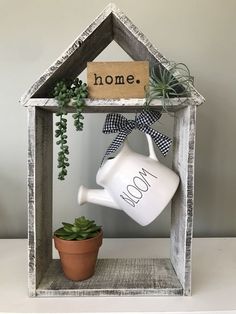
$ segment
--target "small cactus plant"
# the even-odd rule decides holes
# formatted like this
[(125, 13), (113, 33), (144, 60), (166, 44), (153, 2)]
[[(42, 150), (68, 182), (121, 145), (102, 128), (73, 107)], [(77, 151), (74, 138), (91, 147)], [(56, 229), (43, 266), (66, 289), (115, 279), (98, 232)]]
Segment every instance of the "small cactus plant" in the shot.
[(97, 226), (94, 221), (87, 219), (83, 216), (80, 217), (75, 219), (74, 224), (66, 223), (67, 222), (62, 222), (63, 226), (62, 228), (57, 229), (54, 233), (55, 236), (61, 239), (66, 240), (84, 240), (96, 237), (101, 230), (101, 226)]

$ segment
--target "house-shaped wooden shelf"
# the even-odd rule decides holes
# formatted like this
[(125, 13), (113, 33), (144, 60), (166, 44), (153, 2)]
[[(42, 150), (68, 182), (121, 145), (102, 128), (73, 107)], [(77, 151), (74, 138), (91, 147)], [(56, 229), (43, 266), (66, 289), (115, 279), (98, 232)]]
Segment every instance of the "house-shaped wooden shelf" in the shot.
[[(148, 60), (150, 65), (159, 64), (168, 69), (171, 65), (128, 18), (114, 4), (110, 4), (75, 41), (57, 61), (38, 79), (21, 99), (21, 103), (28, 108), (28, 212), (29, 227), (28, 231), (29, 243), (29, 290), (30, 296), (52, 296), (121, 295), (191, 295), (191, 262), (193, 215), (195, 135), (196, 107), (204, 102), (204, 98), (191, 86), (191, 94), (185, 102), (174, 99), (169, 110), (174, 111), (173, 160), (173, 168), (179, 175), (182, 181), (172, 202), (171, 217), (171, 259), (143, 259), (135, 260), (136, 272), (134, 273), (132, 267), (134, 261), (126, 259), (106, 259), (98, 261), (96, 276), (84, 282), (71, 282), (63, 278), (58, 261), (52, 259), (52, 170), (53, 130), (52, 119), (58, 105), (49, 95), (52, 88), (58, 80), (77, 77), (86, 67), (88, 61), (92, 61), (114, 40), (124, 49), (133, 60)], [(87, 99), (85, 112), (132, 112), (142, 108), (145, 99), (94, 100)], [(161, 108), (161, 103), (157, 101), (151, 104), (154, 109)], [(124, 271), (130, 275), (125, 278), (116, 275)], [(138, 276), (137, 269), (141, 269)], [(144, 267), (146, 272), (141, 272)]]

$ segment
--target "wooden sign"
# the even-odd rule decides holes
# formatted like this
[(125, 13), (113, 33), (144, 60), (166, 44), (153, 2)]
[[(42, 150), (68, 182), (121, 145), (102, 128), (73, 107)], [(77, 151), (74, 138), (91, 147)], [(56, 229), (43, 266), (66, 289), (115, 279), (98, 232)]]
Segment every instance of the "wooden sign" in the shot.
[(145, 92), (144, 87), (148, 84), (149, 80), (149, 63), (146, 61), (133, 61), (131, 62), (87, 62), (87, 78), (89, 97), (92, 98), (109, 98), (113, 99), (122, 98), (145, 98)]

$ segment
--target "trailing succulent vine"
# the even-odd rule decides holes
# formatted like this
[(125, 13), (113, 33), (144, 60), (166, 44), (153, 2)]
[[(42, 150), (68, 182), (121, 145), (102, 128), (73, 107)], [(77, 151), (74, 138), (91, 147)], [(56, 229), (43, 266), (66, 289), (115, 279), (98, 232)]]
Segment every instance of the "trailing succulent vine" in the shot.
[(58, 110), (56, 114), (59, 118), (59, 121), (56, 122), (56, 128), (55, 135), (58, 139), (56, 143), (59, 147), (58, 158), (58, 167), (60, 170), (58, 175), (58, 179), (64, 180), (67, 173), (67, 169), (69, 165), (69, 157), (68, 159), (69, 152), (69, 148), (67, 144), (67, 121), (66, 114), (67, 116), (66, 108), (71, 102), (71, 106), (75, 107), (75, 112), (72, 116), (74, 119), (74, 124), (77, 131), (83, 131), (83, 121), (84, 117), (82, 113), (85, 103), (85, 99), (88, 95), (87, 86), (88, 85), (77, 78), (72, 81), (61, 81), (57, 83), (53, 91), (53, 95), (57, 101), (58, 105)]
[(191, 85), (193, 85), (193, 79), (187, 66), (183, 63), (173, 63), (168, 70), (160, 65), (155, 66), (151, 69), (151, 73), (149, 81), (149, 85), (146, 88), (146, 101), (145, 106), (146, 104), (147, 108), (153, 99), (160, 99), (162, 102), (164, 110), (167, 111), (167, 105), (172, 105), (172, 98), (179, 98), (183, 97), (186, 98), (180, 101), (185, 102), (190, 94)]
[(97, 226), (94, 221), (87, 219), (83, 216), (80, 217), (75, 219), (74, 224), (67, 223), (62, 221), (63, 227), (58, 229), (54, 232), (54, 235), (62, 239), (67, 240), (83, 240), (91, 238), (96, 237), (101, 230), (101, 226)]

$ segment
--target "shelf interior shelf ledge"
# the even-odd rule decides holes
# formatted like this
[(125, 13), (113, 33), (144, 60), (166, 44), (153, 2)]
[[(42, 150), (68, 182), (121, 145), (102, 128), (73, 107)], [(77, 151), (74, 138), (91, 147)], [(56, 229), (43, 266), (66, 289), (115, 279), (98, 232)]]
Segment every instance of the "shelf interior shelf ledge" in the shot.
[[(87, 98), (85, 101), (85, 105), (84, 112), (111, 112), (128, 112), (141, 111), (145, 106), (145, 98), (119, 99), (93, 99)], [(52, 112), (56, 112), (58, 107), (57, 101), (53, 98), (32, 98), (24, 105), (27, 107), (38, 107)], [(173, 112), (187, 106), (192, 105), (198, 106), (201, 103), (197, 103), (194, 98), (172, 98), (170, 104), (165, 106), (168, 111)], [(161, 99), (155, 99), (149, 104), (149, 108), (155, 110), (159, 110), (163, 108), (163, 103)], [(67, 112), (74, 112), (75, 110), (71, 103), (66, 108)]]

